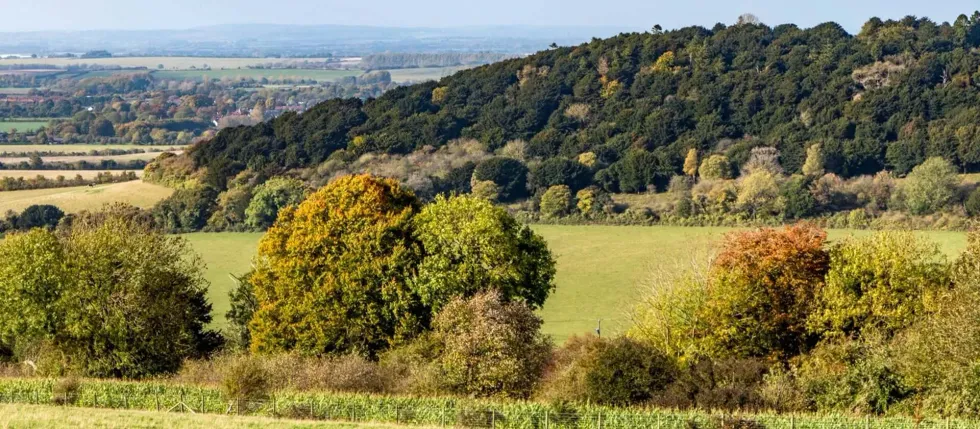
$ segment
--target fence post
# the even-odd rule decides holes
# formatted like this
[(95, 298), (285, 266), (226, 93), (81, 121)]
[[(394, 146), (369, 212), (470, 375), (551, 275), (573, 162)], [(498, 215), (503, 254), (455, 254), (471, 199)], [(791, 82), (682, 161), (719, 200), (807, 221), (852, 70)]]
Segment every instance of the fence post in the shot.
[(865, 429), (870, 429), (870, 416), (865, 416)]
[(278, 417), (277, 408), (277, 398), (275, 394), (272, 395), (273, 403), (273, 415), (274, 417)]
[(130, 407), (129, 408), (128, 392), (125, 392), (124, 395), (124, 405), (125, 409), (129, 409)]
[(154, 395), (156, 410), (158, 412), (160, 411), (159, 392), (159, 390), (154, 390)]
[(549, 429), (550, 421), (550, 410), (546, 410), (545, 413), (545, 429)]
[(440, 413), (440, 426), (443, 427), (445, 426), (445, 421), (446, 407), (444, 404), (441, 408)]
[(791, 414), (790, 418), (791, 420), (791, 429), (796, 429), (795, 414)]
[(203, 388), (200, 388), (199, 391), (201, 398), (201, 406), (199, 412), (202, 413), (206, 413), (205, 407), (206, 407), (205, 397), (204, 395)]
[(601, 409), (598, 413), (598, 429), (602, 429), (602, 414)]
[(490, 413), (491, 411), (491, 428), (495, 428), (495, 420), (496, 410), (495, 410), (491, 408)]

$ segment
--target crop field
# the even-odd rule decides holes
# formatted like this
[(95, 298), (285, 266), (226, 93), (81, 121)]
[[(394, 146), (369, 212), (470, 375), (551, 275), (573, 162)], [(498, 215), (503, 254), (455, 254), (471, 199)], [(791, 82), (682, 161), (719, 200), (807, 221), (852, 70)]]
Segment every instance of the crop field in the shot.
[[(94, 162), (99, 162), (105, 160), (111, 160), (119, 162), (134, 161), (142, 160), (147, 161), (151, 161), (162, 154), (158, 152), (152, 152), (148, 153), (142, 153), (119, 155), (68, 155), (40, 156), (44, 162), (64, 162), (69, 163), (81, 161)], [(30, 162), (30, 157), (0, 157), (0, 163), (7, 164), (16, 164), (22, 162)], [(180, 154), (182, 151), (173, 151), (174, 154)]]
[[(557, 260), (557, 288), (540, 313), (545, 322), (544, 331), (560, 343), (572, 335), (594, 332), (600, 321), (603, 335), (621, 333), (630, 325), (629, 311), (638, 298), (643, 295), (644, 284), (657, 269), (682, 269), (689, 265), (692, 255), (706, 255), (716, 242), (732, 229), (719, 227), (565, 226), (538, 225), (533, 228), (546, 239)], [(236, 283), (230, 275), (239, 275), (248, 271), (261, 233), (194, 233), (185, 236), (207, 265), (207, 279), (211, 282), (210, 297), (214, 307), (215, 326), (224, 326), (224, 313), (229, 309), (228, 293)], [(925, 237), (939, 244), (946, 254), (953, 257), (966, 247), (965, 233), (936, 231), (920, 233)], [(850, 235), (859, 236), (873, 233), (869, 231), (831, 230), (830, 240), (839, 240)]]
[(0, 428), (32, 428), (39, 429), (72, 427), (81, 428), (161, 428), (212, 429), (275, 427), (301, 429), (360, 429), (405, 428), (389, 424), (366, 424), (299, 421), (268, 418), (269, 417), (245, 417), (214, 414), (198, 414), (128, 410), (85, 408), (70, 408), (48, 405), (2, 404), (0, 410)]
[[(50, 179), (55, 179), (60, 176), (70, 179), (79, 175), (85, 179), (90, 179), (95, 178), (98, 174), (106, 172), (102, 170), (0, 170), (0, 178), (5, 177), (19, 178), (22, 177), (26, 179), (41, 176)], [(127, 171), (133, 171), (138, 178), (143, 176), (143, 170), (114, 170), (109, 172), (114, 175), (118, 175), (122, 172)]]
[(101, 208), (104, 204), (116, 202), (125, 202), (139, 207), (148, 208), (172, 193), (172, 189), (140, 181), (131, 181), (120, 183), (89, 186), (43, 189), (0, 192), (0, 213), (4, 213), (9, 210), (20, 211), (31, 205), (38, 204), (49, 204), (57, 206), (67, 213), (77, 212), (83, 210), (93, 210)]
[(433, 80), (438, 80), (444, 77), (449, 76), (459, 71), (469, 68), (464, 66), (457, 66), (453, 67), (416, 68), (386, 70), (391, 74), (393, 82), (415, 82)]
[(40, 144), (0, 144), (0, 153), (43, 152), (59, 153), (67, 155), (87, 155), (94, 151), (110, 150), (112, 149), (123, 150), (142, 149), (146, 151), (161, 151), (168, 150), (179, 151), (183, 150), (186, 146), (174, 145), (144, 145), (124, 144), (112, 145), (90, 144), (52, 144), (48, 145)]
[(225, 78), (235, 79), (244, 78), (259, 79), (263, 78), (274, 79), (311, 79), (319, 81), (331, 81), (350, 76), (357, 76), (365, 72), (361, 70), (289, 69), (217, 69), (213, 68), (208, 70), (163, 70), (152, 72), (155, 77), (166, 79), (189, 80), (201, 80), (206, 78), (219, 80)]
[(48, 122), (46, 121), (13, 121), (5, 120), (0, 122), (0, 132), (9, 132), (15, 129), (19, 132), (24, 132), (33, 131), (43, 127), (47, 126)]
[(7, 65), (21, 64), (44, 65), (52, 65), (58, 67), (76, 66), (82, 64), (128, 67), (145, 67), (149, 69), (158, 69), (159, 64), (168, 70), (176, 69), (180, 70), (184, 69), (210, 67), (214, 69), (229, 68), (243, 68), (270, 63), (299, 63), (304, 61), (321, 62), (325, 60), (321, 58), (286, 59), (268, 58), (230, 58), (208, 57), (114, 57), (108, 58), (83, 59), (79, 58), (29, 58), (0, 60), (0, 64)]

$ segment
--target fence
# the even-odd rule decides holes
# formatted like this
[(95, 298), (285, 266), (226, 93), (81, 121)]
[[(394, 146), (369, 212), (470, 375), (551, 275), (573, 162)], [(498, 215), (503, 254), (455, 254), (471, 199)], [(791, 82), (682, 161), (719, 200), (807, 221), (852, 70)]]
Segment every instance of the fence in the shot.
[(755, 415), (727, 415), (714, 413), (603, 408), (577, 409), (543, 409), (539, 406), (521, 407), (446, 403), (442, 406), (397, 404), (385, 397), (375, 397), (368, 402), (346, 403), (331, 400), (329, 396), (293, 394), (271, 396), (264, 400), (226, 400), (214, 389), (174, 387), (169, 388), (116, 391), (109, 389), (88, 389), (78, 393), (57, 394), (50, 388), (6, 388), (0, 383), (0, 403), (14, 403), (172, 412), (274, 416), (279, 418), (388, 423), (434, 427), (509, 429), (618, 429), (635, 428), (668, 429), (724, 428), (739, 429), (953, 429), (980, 428), (980, 421), (952, 419), (871, 418), (867, 417), (759, 414)]

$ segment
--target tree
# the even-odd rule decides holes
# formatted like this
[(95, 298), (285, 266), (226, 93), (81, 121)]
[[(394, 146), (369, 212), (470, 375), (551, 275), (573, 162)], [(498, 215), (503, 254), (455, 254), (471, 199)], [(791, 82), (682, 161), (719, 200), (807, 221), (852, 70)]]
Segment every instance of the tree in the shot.
[(554, 186), (563, 185), (569, 188), (573, 192), (586, 187), (592, 182), (592, 173), (590, 169), (581, 163), (561, 158), (552, 158), (539, 164), (531, 170), (529, 181), (529, 186), (530, 190), (546, 189)]
[(58, 207), (50, 205), (33, 205), (26, 208), (17, 218), (15, 227), (20, 230), (28, 230), (34, 228), (44, 228), (53, 229), (65, 215)]
[(569, 213), (573, 206), (572, 194), (568, 186), (562, 185), (556, 185), (548, 188), (546, 192), (541, 196), (540, 209), (541, 213), (546, 217), (551, 218), (560, 217)]
[(784, 172), (779, 160), (780, 156), (780, 151), (773, 147), (756, 147), (751, 150), (749, 160), (742, 166), (741, 175), (749, 175), (758, 171), (767, 171), (773, 174), (778, 175)]
[(704, 159), (698, 169), (699, 176), (704, 180), (731, 179), (731, 169), (728, 158), (723, 155), (716, 154)]
[(966, 211), (969, 216), (974, 217), (980, 216), (980, 187), (972, 192), (970, 194), (964, 205)]
[(408, 282), (423, 255), (421, 245), (412, 235), (412, 218), (420, 209), (417, 197), (393, 180), (361, 175), (340, 177), (314, 193), (297, 207), (288, 207), (280, 212), (277, 220), (260, 241), (254, 272), (250, 277), (258, 305), (250, 325), (252, 352), (270, 353), (293, 350), (307, 355), (355, 353), (372, 357), (395, 344), (412, 338), (428, 326), (430, 311), (412, 290)]
[(920, 215), (930, 214), (942, 210), (954, 199), (959, 180), (956, 170), (949, 162), (942, 158), (934, 157), (915, 167), (899, 187), (900, 197), (905, 207), (911, 214)]
[(245, 224), (251, 228), (258, 229), (265, 229), (272, 225), (281, 209), (291, 205), (299, 204), (305, 197), (307, 189), (301, 180), (282, 177), (275, 177), (256, 187), (254, 194), (245, 211)]
[(817, 143), (808, 147), (806, 160), (802, 168), (802, 171), (805, 176), (812, 177), (819, 177), (824, 175), (824, 157), (821, 143)]
[(491, 181), (499, 187), (499, 199), (506, 202), (525, 197), (527, 194), (527, 177), (528, 171), (526, 166), (518, 160), (507, 158), (498, 157), (488, 159), (478, 164), (473, 173), (473, 182)]
[(781, 213), (784, 202), (780, 197), (780, 185), (781, 177), (765, 169), (758, 169), (739, 180), (736, 204), (739, 210), (753, 217), (775, 216)]
[(250, 110), (249, 116), (254, 122), (259, 123), (264, 121), (265, 117), (265, 112), (264, 103), (258, 101), (255, 105), (251, 111)]
[(486, 180), (488, 181), (477, 181), (472, 184), (472, 193), (475, 197), (483, 199), (488, 201), (495, 202), (499, 199), (500, 193), (500, 189), (498, 185), (492, 181)]
[(683, 171), (686, 175), (691, 176), (696, 176), (698, 169), (698, 155), (697, 150), (692, 148), (688, 152), (683, 165)]
[(811, 179), (805, 176), (794, 175), (782, 185), (781, 198), (784, 203), (783, 208), (783, 217), (787, 219), (801, 219), (809, 217), (816, 213), (817, 203), (810, 189), (812, 183)]
[(813, 332), (825, 335), (838, 334), (854, 336), (866, 330), (889, 335), (908, 326), (925, 313), (938, 295), (950, 287), (949, 271), (936, 244), (926, 243), (907, 232), (882, 232), (866, 238), (848, 240), (830, 249), (830, 268), (826, 277), (826, 284), (816, 297), (819, 310), (813, 313), (809, 324)]
[(497, 290), (504, 301), (520, 301), (532, 309), (540, 309), (554, 288), (555, 263), (543, 239), (526, 226), (522, 225), (504, 210), (483, 199), (468, 196), (444, 197), (438, 195), (434, 201), (424, 207), (414, 220), (415, 234), (425, 252), (411, 285), (425, 304), (438, 311), (455, 297), (470, 297), (487, 290)]
[(176, 371), (184, 359), (205, 356), (220, 345), (220, 335), (204, 328), (211, 320), (211, 307), (206, 298), (207, 288), (200, 259), (192, 255), (185, 239), (165, 234), (134, 218), (125, 216), (123, 210), (107, 210), (98, 216), (80, 217), (63, 234), (37, 229), (25, 234), (16, 234), (0, 242), (0, 273), (4, 273), (0, 283), (0, 320), (20, 319), (17, 323), (0, 327), (0, 342), (21, 342), (24, 346), (41, 341), (51, 344), (71, 369), (88, 376), (137, 378)]
[(596, 187), (588, 187), (577, 192), (575, 197), (576, 203), (576, 207), (581, 215), (590, 218), (598, 216), (612, 209), (613, 203), (612, 198), (600, 189)]
[(540, 331), (542, 321), (528, 306), (518, 302), (507, 302), (494, 292), (484, 292), (467, 299), (457, 298), (448, 304), (435, 319), (433, 334), (442, 349), (435, 362), (439, 369), (442, 384), (451, 392), (480, 397), (496, 397), (527, 398), (533, 391), (550, 357), (551, 343)]
[(205, 226), (217, 207), (215, 200), (218, 194), (213, 188), (205, 186), (187, 189), (178, 189), (169, 197), (157, 203), (152, 210), (153, 215), (158, 224), (169, 231), (180, 232), (188, 232), (200, 230)]
[(771, 229), (731, 233), (724, 240), (721, 251), (713, 263), (709, 275), (709, 293), (700, 315), (706, 324), (705, 349), (718, 356), (735, 357), (765, 357), (786, 360), (813, 346), (817, 338), (807, 328), (808, 316), (816, 311), (815, 299), (829, 268), (830, 258), (824, 248), (827, 233), (809, 224), (800, 224), (779, 230)]

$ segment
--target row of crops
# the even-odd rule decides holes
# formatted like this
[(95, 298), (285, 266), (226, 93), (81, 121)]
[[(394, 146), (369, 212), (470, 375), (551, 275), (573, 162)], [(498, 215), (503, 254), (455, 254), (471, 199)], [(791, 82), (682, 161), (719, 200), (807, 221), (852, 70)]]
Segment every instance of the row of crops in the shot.
[(878, 429), (891, 428), (954, 429), (978, 427), (979, 422), (956, 419), (916, 419), (903, 417), (877, 418), (837, 415), (782, 415), (774, 414), (728, 415), (718, 413), (550, 404), (527, 402), (505, 402), (452, 398), (421, 398), (332, 393), (282, 392), (260, 399), (230, 399), (214, 388), (181, 385), (159, 382), (135, 382), (86, 380), (69, 389), (50, 379), (0, 379), (0, 403), (22, 403), (65, 406), (203, 413), (256, 415), (298, 419), (382, 422), (424, 426), (516, 429), (605, 429), (648, 428), (673, 429), (703, 428), (782, 429)]

